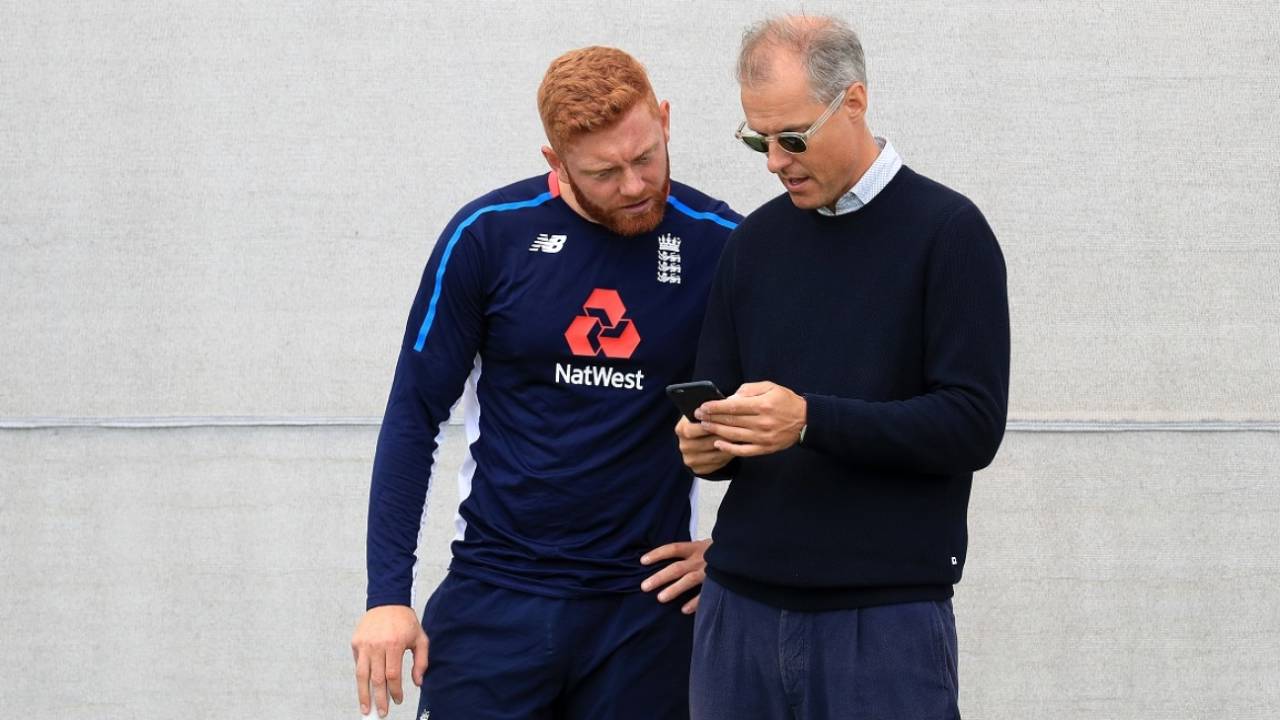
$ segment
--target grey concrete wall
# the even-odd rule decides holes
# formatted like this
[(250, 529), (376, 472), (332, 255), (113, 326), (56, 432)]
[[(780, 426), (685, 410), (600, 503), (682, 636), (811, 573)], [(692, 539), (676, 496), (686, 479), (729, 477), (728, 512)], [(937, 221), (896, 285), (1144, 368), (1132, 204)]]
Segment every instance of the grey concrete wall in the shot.
[[(565, 48), (614, 43), (638, 55), (673, 108), (672, 173), (747, 210), (779, 191), (760, 160), (731, 140), (740, 115), (730, 64), (741, 27), (790, 3), (188, 3), (0, 2), (0, 460), (0, 707), (62, 718), (354, 716), (347, 638), (363, 602), (363, 517), (373, 440), (409, 301), (437, 230), (459, 204), (501, 182), (542, 171), (533, 91), (547, 62)], [(1014, 329), (1013, 424), (999, 459), (975, 483), (970, 567), (957, 595), (964, 710), (973, 718), (1273, 718), (1280, 709), (1280, 570), (1280, 320), (1280, 125), (1273, 117), (1280, 100), (1280, 12), (1272, 2), (914, 2), (803, 4), (810, 12), (841, 11), (862, 31), (869, 58), (873, 128), (892, 139), (910, 165), (970, 195), (987, 214), (1007, 254)], [(428, 593), (447, 561), (452, 486), (434, 492), (419, 588)], [(195, 428), (104, 429), (104, 421), (163, 426), (176, 416)], [(719, 487), (703, 493), (704, 528), (713, 522)], [(453, 430), (442, 462), (457, 465), (461, 440)]]
[[(0, 433), (0, 529), (4, 652), (0, 654), (0, 708), (38, 708), (50, 718), (189, 717), (353, 717), (355, 707), (347, 641), (363, 602), (363, 515), (375, 428), (227, 428), (104, 430), (76, 428)], [(955, 600), (961, 644), (962, 708), (974, 718), (1232, 718), (1270, 720), (1280, 708), (1280, 623), (1276, 611), (1280, 486), (1274, 481), (1280, 446), (1269, 433), (1189, 434), (1013, 433), (995, 464), (975, 483), (971, 519), (971, 556)], [(445, 573), (457, 489), (447, 480), (433, 489), (417, 587), (423, 599)], [(448, 477), (455, 473), (464, 445), (460, 426), (450, 427), (441, 456)], [(709, 529), (723, 487), (703, 484), (701, 526)]]

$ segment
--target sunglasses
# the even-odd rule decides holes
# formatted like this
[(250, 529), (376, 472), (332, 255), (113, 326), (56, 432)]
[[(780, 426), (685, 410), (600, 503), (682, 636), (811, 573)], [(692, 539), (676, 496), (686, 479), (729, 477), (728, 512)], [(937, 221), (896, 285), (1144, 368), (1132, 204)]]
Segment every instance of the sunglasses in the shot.
[(807, 149), (807, 140), (814, 135), (842, 103), (847, 93), (841, 92), (833, 99), (824, 112), (805, 132), (786, 131), (773, 135), (764, 135), (746, 130), (746, 119), (742, 122), (735, 133), (735, 137), (740, 140), (750, 149), (762, 153), (768, 153), (768, 143), (773, 140), (783, 150), (792, 154), (803, 154)]

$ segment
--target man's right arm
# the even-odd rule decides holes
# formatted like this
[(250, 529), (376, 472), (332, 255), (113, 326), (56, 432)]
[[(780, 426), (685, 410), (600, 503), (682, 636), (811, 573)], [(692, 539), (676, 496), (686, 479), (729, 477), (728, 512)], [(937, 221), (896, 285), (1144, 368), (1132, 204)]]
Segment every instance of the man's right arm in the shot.
[[(720, 258), (710, 291), (701, 331), (694, 373), (694, 379), (713, 381), (723, 392), (731, 393), (742, 384), (742, 374), (734, 314), (733, 289), (736, 264), (736, 248), (739, 230), (735, 230), (728, 240)], [(675, 428), (684, 463), (698, 476), (708, 480), (731, 480), (737, 465), (732, 456), (715, 448), (713, 444), (717, 438), (682, 417)]]
[(368, 514), (366, 553), (368, 578), (366, 611), (351, 639), (361, 712), (369, 713), (371, 696), (381, 716), (387, 715), (388, 696), (398, 704), (403, 698), (400, 675), (403, 652), (413, 651), (413, 682), (420, 685), (427, 663), (428, 642), (412, 605), (412, 586), (418, 539), (439, 431), (473, 367), (484, 327), (484, 263), (479, 241), (467, 232), (458, 230), (456, 217), (437, 243), (426, 268), (410, 315), (379, 437), (373, 467)]
[(418, 536), (439, 433), (474, 366), (484, 327), (485, 268), (479, 240), (464, 230), (455, 236), (447, 229), (435, 248), (424, 273), (407, 325), (377, 444), (373, 466), (367, 524), (367, 609), (389, 604), (407, 605), (411, 604), (412, 576)]

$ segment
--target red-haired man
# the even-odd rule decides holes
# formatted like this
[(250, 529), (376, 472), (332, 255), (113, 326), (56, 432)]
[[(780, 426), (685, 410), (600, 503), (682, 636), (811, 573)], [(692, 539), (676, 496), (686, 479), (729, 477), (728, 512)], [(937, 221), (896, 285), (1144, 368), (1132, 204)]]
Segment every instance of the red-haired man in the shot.
[[(369, 712), (371, 688), (380, 715), (403, 697), (400, 675), (403, 652), (413, 651), (413, 681), (422, 686), (421, 718), (687, 718), (688, 666), (697, 589), (703, 578), (705, 543), (692, 540), (693, 484), (669, 431), (677, 415), (663, 394), (666, 384), (689, 379), (708, 288), (723, 244), (740, 217), (724, 204), (668, 177), (669, 104), (657, 100), (642, 66), (621, 50), (589, 46), (553, 60), (537, 94), (549, 145), (542, 150), (552, 172), (505, 186), (466, 205), (445, 228), (426, 267), (410, 316), (374, 462), (368, 522), (368, 608), (353, 637), (361, 710)], [(469, 453), (459, 480), (461, 497), (450, 573), (430, 598), (420, 624), (410, 598), (416, 547), (439, 427), (464, 388)]]

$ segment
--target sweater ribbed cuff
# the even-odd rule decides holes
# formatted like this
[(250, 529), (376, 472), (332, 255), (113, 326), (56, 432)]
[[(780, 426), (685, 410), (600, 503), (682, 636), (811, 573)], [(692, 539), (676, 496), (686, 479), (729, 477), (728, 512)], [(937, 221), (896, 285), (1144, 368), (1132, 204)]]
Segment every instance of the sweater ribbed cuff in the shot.
[(811, 449), (820, 450), (823, 446), (824, 434), (823, 430), (830, 425), (830, 409), (824, 396), (806, 393), (803, 396), (806, 402), (806, 409), (805, 428), (803, 442), (798, 444), (803, 447)]

